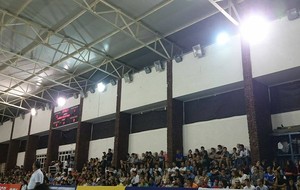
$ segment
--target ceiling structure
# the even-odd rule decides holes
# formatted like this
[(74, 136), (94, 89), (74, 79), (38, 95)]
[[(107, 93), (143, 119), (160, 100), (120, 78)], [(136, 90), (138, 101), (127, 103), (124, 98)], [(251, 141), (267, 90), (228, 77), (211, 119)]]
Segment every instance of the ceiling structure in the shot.
[[(236, 24), (246, 11), (259, 7), (263, 7), (275, 17), (286, 11), (288, 5), (282, 0), (276, 0), (276, 4), (271, 0), (0, 0), (0, 122), (16, 117), (20, 114), (30, 110), (30, 108), (54, 104), (58, 96), (71, 96), (75, 93), (85, 92), (94, 87), (99, 82), (107, 83), (113, 79), (123, 78), (124, 74), (138, 72), (146, 66), (152, 66), (154, 61), (171, 59), (175, 55), (181, 55), (191, 51), (193, 46), (199, 44), (206, 46), (213, 43), (216, 34), (221, 30), (225, 30), (232, 34), (237, 32)], [(277, 15), (273, 14), (275, 10)]]

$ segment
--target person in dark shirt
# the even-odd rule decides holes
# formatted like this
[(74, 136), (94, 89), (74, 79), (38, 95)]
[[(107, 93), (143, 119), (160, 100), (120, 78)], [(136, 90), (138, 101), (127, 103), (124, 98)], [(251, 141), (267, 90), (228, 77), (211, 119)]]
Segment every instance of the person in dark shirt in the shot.
[(113, 157), (112, 148), (111, 150), (109, 147), (108, 152), (106, 155), (107, 166), (111, 166), (112, 161)]
[(283, 176), (281, 175), (279, 170), (275, 170), (274, 173), (274, 177), (275, 175), (274, 180), (273, 189), (276, 190), (281, 190), (285, 189), (287, 185), (286, 182), (285, 176)]
[(181, 151), (179, 150), (177, 150), (176, 153), (176, 166), (179, 167), (180, 167), (182, 161), (184, 161), (184, 157)]
[(293, 179), (290, 178), (287, 185), (286, 190), (297, 190), (297, 188), (293, 180)]

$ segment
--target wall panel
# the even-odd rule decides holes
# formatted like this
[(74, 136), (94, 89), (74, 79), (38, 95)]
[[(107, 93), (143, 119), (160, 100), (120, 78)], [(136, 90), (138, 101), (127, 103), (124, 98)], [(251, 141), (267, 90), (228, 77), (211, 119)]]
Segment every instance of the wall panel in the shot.
[(244, 144), (249, 149), (249, 137), (247, 125), (247, 120), (246, 116), (237, 116), (233, 117), (224, 119), (219, 119), (208, 121), (200, 122), (189, 124), (183, 126), (183, 145), (185, 154), (190, 149), (194, 150), (196, 148), (200, 149), (201, 146), (203, 146), (207, 149), (210, 149), (211, 147), (215, 147), (220, 144), (226, 146), (230, 151), (234, 147), (239, 143)]
[(270, 25), (270, 31), (266, 39), (260, 43), (252, 45), (251, 49), (252, 69), (253, 77), (256, 77), (291, 68), (300, 66), (299, 62), (300, 58), (299, 50), (300, 48), (300, 40), (299, 36), (300, 26), (300, 19), (289, 21), (285, 16), (284, 18), (274, 21)]
[(19, 166), (24, 165), (25, 153), (26, 152), (19, 152), (17, 157), (17, 161), (16, 165)]
[(272, 120), (272, 124), (273, 130), (277, 128), (277, 127), (281, 127), (282, 124), (285, 127), (296, 126), (300, 126), (300, 110), (296, 111), (288, 112), (276, 114), (271, 115)]
[(83, 104), (83, 110), (82, 121), (84, 121), (92, 119), (111, 114), (115, 113), (116, 109), (116, 100), (117, 90), (116, 86), (112, 86), (111, 84), (107, 84), (107, 89), (103, 92), (101, 93), (97, 91), (97, 88), (95, 93), (92, 93), (88, 92), (88, 97), (84, 99)]
[(222, 46), (217, 44), (214, 44), (205, 48), (206, 53), (204, 57), (200, 58), (195, 58), (191, 52), (183, 57), (183, 61), (179, 63), (173, 62), (173, 96), (174, 98), (193, 93), (213, 88), (232, 83), (238, 82), (243, 80), (241, 58), (241, 54), (240, 41), (238, 36), (234, 36), (227, 44)]
[(89, 154), (88, 158), (94, 158), (98, 157), (101, 161), (101, 159), (104, 151), (105, 152), (107, 153), (109, 148), (111, 148), (113, 151), (114, 145), (114, 137), (112, 137), (110, 138), (101, 139), (90, 141), (89, 150)]
[(39, 133), (44, 131), (48, 131), (50, 126), (51, 114), (52, 111), (50, 110), (46, 110), (42, 111), (41, 109), (37, 111), (37, 115), (35, 116), (33, 116), (32, 121), (30, 134), (34, 134)]
[(5, 122), (4, 121), (3, 125), (0, 126), (0, 143), (2, 142), (9, 141), (10, 139), (10, 138), (12, 127), (13, 122), (11, 122), (10, 120)]
[(70, 144), (64, 145), (59, 146), (59, 152), (64, 151), (66, 151), (75, 150), (76, 146), (76, 144), (74, 143)]
[(122, 79), (122, 92), (121, 111), (127, 110), (142, 106), (147, 105), (166, 100), (167, 96), (166, 72), (167, 71), (156, 72), (154, 68), (152, 68), (152, 72), (150, 74), (146, 74), (144, 71), (134, 74), (132, 83), (126, 83)]
[(47, 154), (47, 148), (42, 148), (44, 149), (37, 149), (36, 151), (36, 155), (40, 155)]
[(25, 117), (23, 120), (21, 117), (17, 117), (15, 120), (15, 124), (13, 134), (13, 139), (14, 139), (26, 136), (28, 135), (29, 122), (30, 118), (30, 113), (26, 114), (25, 113)]
[(76, 99), (72, 97), (71, 97), (67, 99), (65, 105), (60, 107), (61, 106), (57, 106), (54, 108), (54, 112), (57, 112), (67, 108), (74, 107), (72, 106), (79, 105), (80, 103), (80, 97)]
[(152, 130), (131, 134), (129, 136), (129, 148), (128, 152), (131, 153), (136, 153), (140, 154), (146, 152), (146, 151), (159, 152), (162, 150), (165, 151), (167, 150), (167, 128), (164, 128), (160, 129)]

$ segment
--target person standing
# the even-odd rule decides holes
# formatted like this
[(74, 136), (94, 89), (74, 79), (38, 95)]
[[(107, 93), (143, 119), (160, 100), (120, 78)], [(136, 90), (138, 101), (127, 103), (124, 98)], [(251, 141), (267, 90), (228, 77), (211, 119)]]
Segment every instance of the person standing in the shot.
[(32, 190), (38, 185), (43, 184), (44, 179), (44, 175), (40, 168), (40, 163), (39, 161), (35, 161), (32, 166), (33, 170), (33, 172), (30, 179), (29, 183), (27, 187), (28, 190)]

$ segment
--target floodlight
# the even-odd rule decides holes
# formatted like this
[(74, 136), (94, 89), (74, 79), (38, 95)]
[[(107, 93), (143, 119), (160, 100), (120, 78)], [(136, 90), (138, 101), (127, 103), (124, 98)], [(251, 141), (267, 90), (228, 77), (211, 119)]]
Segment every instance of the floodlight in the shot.
[(74, 99), (78, 99), (79, 95), (78, 93), (73, 93), (73, 97)]
[(175, 54), (174, 59), (176, 62), (177, 63), (182, 62), (183, 58), (181, 55), (176, 55)]
[(124, 79), (126, 83), (128, 83), (132, 82), (133, 78), (132, 80), (132, 75), (128, 73), (124, 74)]
[(264, 17), (257, 15), (252, 15), (242, 22), (242, 23), (240, 27), (240, 31), (243, 39), (244, 39), (249, 42), (249, 43), (254, 44), (261, 42), (267, 35), (269, 30), (269, 25), (268, 21)]
[(152, 73), (151, 72), (151, 68), (149, 66), (145, 66), (147, 67), (144, 67), (144, 70), (146, 74)]
[(59, 97), (57, 100), (58, 107), (59, 106), (61, 107), (64, 106), (66, 102), (66, 98), (62, 97)]
[(163, 71), (164, 70), (163, 63), (159, 60), (158, 60), (154, 62), (154, 66), (156, 71), (159, 72)]
[(85, 91), (81, 90), (80, 93), (80, 97), (82, 98), (86, 98), (87, 97), (87, 93)]
[(117, 83), (118, 82), (114, 79), (111, 79), (110, 82), (112, 86), (115, 86)]
[(199, 43), (198, 45), (196, 45), (192, 47), (193, 51), (194, 57), (200, 58), (204, 56), (204, 52), (203, 52), (201, 47)]
[(32, 108), (31, 111), (31, 115), (34, 116), (37, 114), (37, 110), (34, 108)]
[(95, 87), (93, 86), (92, 85), (89, 89), (89, 90), (92, 94), (95, 93)]
[(106, 89), (106, 85), (105, 85), (101, 82), (97, 84), (97, 90), (100, 92), (104, 92)]

